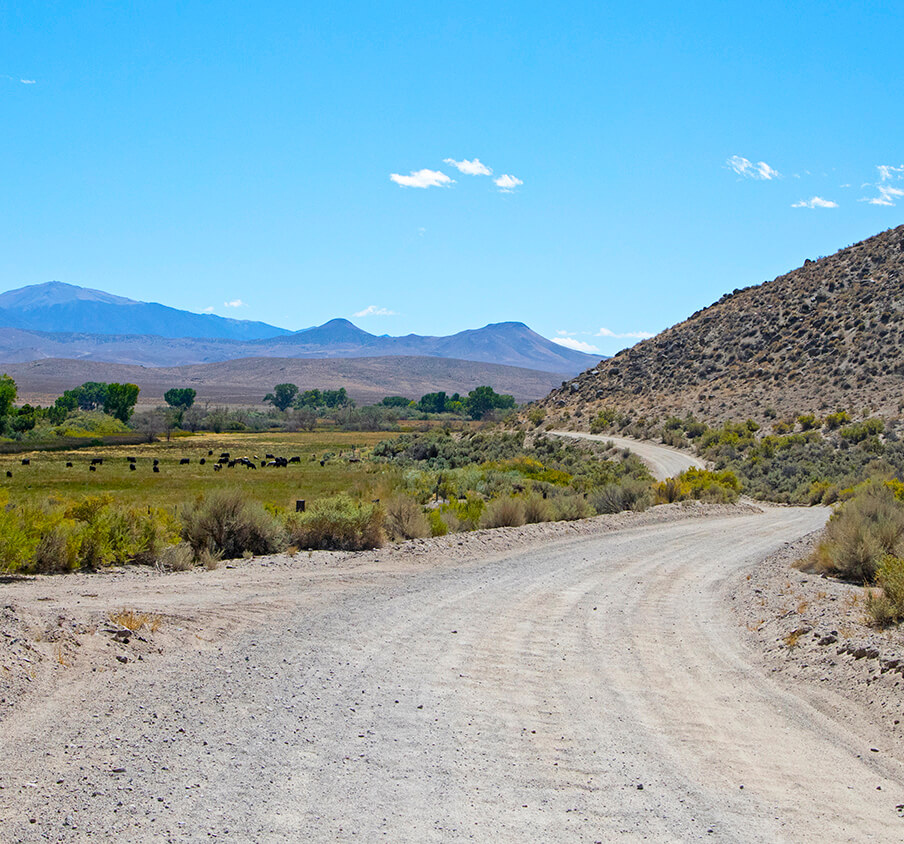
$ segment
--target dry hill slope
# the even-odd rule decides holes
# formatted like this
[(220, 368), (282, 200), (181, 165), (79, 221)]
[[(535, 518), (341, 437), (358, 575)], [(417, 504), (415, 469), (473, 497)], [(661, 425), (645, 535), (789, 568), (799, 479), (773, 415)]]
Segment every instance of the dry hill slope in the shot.
[(579, 427), (587, 425), (600, 407), (615, 407), (655, 416), (690, 412), (707, 421), (752, 417), (762, 421), (771, 407), (780, 416), (845, 408), (859, 412), (864, 408), (896, 416), (904, 394), (904, 226), (899, 226), (779, 277), (773, 281), (733, 292), (681, 323), (611, 358), (555, 390), (543, 402), (552, 417), (575, 416)]
[(388, 395), (401, 395), (416, 399), (426, 393), (440, 390), (465, 393), (479, 385), (489, 384), (499, 392), (513, 394), (518, 402), (533, 400), (546, 394), (564, 375), (510, 366), (442, 358), (414, 356), (328, 359), (247, 358), (213, 363), (173, 367), (147, 367), (88, 360), (51, 359), (2, 365), (0, 371), (8, 373), (17, 382), (20, 401), (45, 405), (50, 403), (65, 390), (87, 381), (115, 381), (136, 383), (141, 389), (139, 405), (160, 405), (164, 392), (174, 386), (194, 387), (199, 401), (242, 405), (257, 404), (279, 382), (293, 382), (303, 389), (345, 387), (354, 400), (362, 404), (371, 404)]

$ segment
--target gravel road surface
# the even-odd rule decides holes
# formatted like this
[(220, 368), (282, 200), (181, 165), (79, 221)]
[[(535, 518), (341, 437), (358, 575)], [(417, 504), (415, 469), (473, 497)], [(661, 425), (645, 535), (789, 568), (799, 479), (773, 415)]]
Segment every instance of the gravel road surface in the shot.
[(628, 449), (638, 455), (647, 465), (656, 480), (662, 480), (675, 476), (691, 467), (705, 468), (705, 462), (685, 452), (669, 447), (627, 437), (604, 435), (598, 435), (580, 432), (562, 431), (550, 431), (546, 433), (558, 436), (612, 443), (615, 447)]
[(0, 841), (587, 841), (898, 841), (904, 834), (904, 763), (871, 740), (868, 721), (829, 718), (756, 667), (741, 642), (724, 584), (768, 554), (821, 526), (828, 514), (820, 509), (769, 508), (763, 513), (677, 520), (570, 538), (503, 553), (408, 555), (396, 548), (313, 569), (284, 562), (274, 567), (149, 579), (144, 585), (121, 581), (136, 601), (151, 596), (209, 623), (194, 644), (107, 671), (85, 672), (24, 711), (12, 710), (0, 736)]

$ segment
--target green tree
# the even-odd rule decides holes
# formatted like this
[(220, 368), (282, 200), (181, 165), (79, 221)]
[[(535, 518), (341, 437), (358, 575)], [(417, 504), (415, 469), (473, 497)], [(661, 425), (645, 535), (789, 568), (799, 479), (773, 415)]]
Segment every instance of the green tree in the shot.
[(513, 396), (506, 394), (497, 394), (491, 386), (480, 386), (469, 392), (468, 396), (464, 403), (465, 410), (472, 419), (481, 419), (490, 411), (496, 409), (505, 409), (514, 408), (515, 401)]
[(105, 413), (113, 416), (126, 424), (133, 412), (140, 391), (138, 385), (127, 383), (123, 384), (117, 383), (111, 383), (106, 386), (106, 396), (103, 407)]
[(105, 407), (107, 399), (108, 390), (111, 385), (101, 382), (86, 382), (72, 392), (76, 395), (79, 408), (83, 410), (94, 410), (100, 407)]
[(276, 385), (273, 393), (268, 393), (264, 398), (264, 402), (269, 402), (275, 407), (281, 411), (285, 411), (293, 402), (298, 392), (298, 388), (295, 384), (289, 383), (282, 383)]
[(170, 407), (176, 408), (184, 411), (191, 407), (194, 403), (196, 395), (196, 391), (192, 388), (172, 388), (164, 394), (164, 399)]
[(447, 397), (445, 392), (441, 392), (429, 393), (422, 396), (417, 405), (419, 410), (426, 413), (441, 413), (446, 412)]
[(17, 386), (13, 378), (4, 373), (0, 378), (0, 419), (9, 415), (13, 404), (17, 396)]
[(411, 404), (410, 400), (402, 396), (387, 396), (382, 399), (381, 404), (386, 407), (407, 407)]

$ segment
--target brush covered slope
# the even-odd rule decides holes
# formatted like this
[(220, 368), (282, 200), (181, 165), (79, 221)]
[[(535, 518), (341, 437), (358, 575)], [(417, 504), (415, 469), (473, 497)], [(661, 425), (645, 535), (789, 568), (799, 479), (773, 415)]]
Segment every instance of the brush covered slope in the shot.
[(677, 325), (616, 355), (562, 385), (540, 403), (546, 410), (548, 422), (587, 427), (601, 408), (613, 408), (651, 417), (692, 414), (709, 423), (750, 417), (758, 421), (810, 412), (818, 414), (841, 409), (898, 416), (904, 399), (904, 226), (899, 226), (804, 266), (764, 284), (734, 291)]

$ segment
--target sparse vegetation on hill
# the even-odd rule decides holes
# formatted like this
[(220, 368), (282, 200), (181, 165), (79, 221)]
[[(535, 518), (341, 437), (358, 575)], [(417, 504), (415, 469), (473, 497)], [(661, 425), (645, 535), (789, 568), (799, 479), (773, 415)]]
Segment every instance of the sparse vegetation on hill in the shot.
[(691, 413), (710, 424), (750, 417), (763, 424), (772, 413), (786, 419), (808, 414), (823, 416), (841, 407), (870, 408), (874, 414), (890, 417), (901, 411), (904, 363), (904, 226), (900, 226), (799, 268), (772, 281), (728, 293), (716, 303), (653, 338), (641, 342), (566, 383), (539, 403), (557, 425), (564, 420), (586, 429), (603, 406), (639, 416)]

